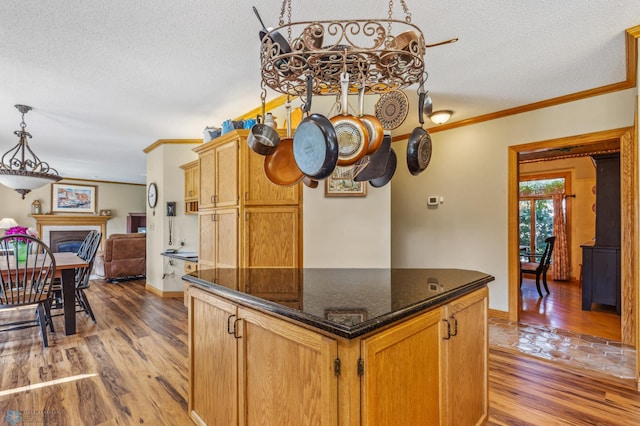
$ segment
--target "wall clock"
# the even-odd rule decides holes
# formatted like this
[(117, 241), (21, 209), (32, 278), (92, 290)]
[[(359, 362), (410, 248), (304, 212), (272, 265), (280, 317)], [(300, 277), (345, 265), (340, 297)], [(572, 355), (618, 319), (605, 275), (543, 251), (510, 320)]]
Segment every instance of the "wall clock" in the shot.
[(157, 187), (156, 183), (152, 183), (149, 185), (148, 192), (148, 204), (150, 208), (155, 208), (155, 207), (157, 203), (158, 194)]

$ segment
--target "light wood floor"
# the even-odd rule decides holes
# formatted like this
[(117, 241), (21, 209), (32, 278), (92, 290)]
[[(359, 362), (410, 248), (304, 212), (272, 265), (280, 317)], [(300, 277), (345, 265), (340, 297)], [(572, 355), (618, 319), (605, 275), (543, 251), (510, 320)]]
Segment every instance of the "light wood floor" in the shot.
[(620, 316), (616, 314), (614, 307), (593, 304), (591, 311), (582, 311), (581, 290), (577, 282), (565, 282), (548, 280), (550, 294), (546, 295), (543, 288), (544, 297), (540, 298), (537, 292), (534, 279), (525, 278), (521, 287), (520, 322), (530, 324), (540, 324), (584, 334), (601, 337), (611, 340), (621, 341), (621, 331)]
[[(56, 319), (57, 332), (50, 338), (50, 347), (44, 350), (36, 328), (8, 333), (0, 333), (0, 423), (11, 410), (20, 411), (25, 424), (76, 425), (191, 425), (187, 412), (187, 357), (186, 312), (181, 299), (163, 299), (144, 291), (144, 281), (134, 281), (112, 284), (94, 280), (88, 294), (98, 320), (97, 326), (80, 314), (77, 336), (64, 336), (60, 317)], [(640, 397), (630, 382), (586, 376), (525, 356), (492, 349), (490, 355), (490, 425), (553, 425), (558, 424), (589, 425), (637, 425), (640, 418)]]

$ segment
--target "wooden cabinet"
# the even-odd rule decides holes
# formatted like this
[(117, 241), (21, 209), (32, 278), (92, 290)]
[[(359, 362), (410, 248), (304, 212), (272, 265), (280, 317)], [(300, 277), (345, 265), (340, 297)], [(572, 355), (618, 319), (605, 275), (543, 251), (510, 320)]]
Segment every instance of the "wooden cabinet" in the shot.
[(592, 307), (592, 303), (615, 306), (617, 314), (621, 315), (621, 251), (619, 247), (609, 247), (593, 245), (582, 245), (583, 254), (582, 285), (582, 310), (590, 311)]
[[(194, 149), (199, 154), (199, 188), (200, 240), (199, 261), (204, 266), (232, 265), (245, 268), (270, 266), (301, 267), (302, 257), (300, 235), (302, 226), (300, 214), (301, 208), (301, 185), (282, 187), (274, 184), (267, 179), (263, 171), (264, 157), (253, 152), (245, 142), (249, 130), (235, 130)], [(240, 219), (234, 233), (230, 227), (224, 227), (228, 231), (223, 235), (220, 228), (204, 222), (214, 220), (219, 209), (236, 208)], [(219, 252), (223, 240), (226, 250), (236, 250), (233, 260), (227, 251), (222, 261)]]
[(197, 214), (199, 206), (198, 207), (199, 191), (199, 166), (198, 159), (189, 163), (179, 166), (184, 170), (185, 184), (185, 190), (184, 194), (185, 206), (185, 214)]
[(446, 323), (447, 327), (444, 338), (445, 400), (446, 425), (478, 425), (486, 423), (488, 416), (488, 291), (484, 288), (454, 301), (445, 306)]
[(219, 425), (289, 425), (294, 426), (306, 424), (323, 425), (337, 425), (337, 379), (333, 368), (337, 354), (337, 342), (333, 339), (279, 319), (245, 308), (236, 306), (197, 288), (190, 288), (190, 303), (189, 328), (191, 333), (190, 344), (190, 387), (189, 410), (191, 418), (198, 424)]
[[(329, 336), (324, 332), (235, 304), (192, 285), (189, 291), (190, 367), (199, 369), (191, 372), (189, 407), (192, 419), (198, 424), (251, 425), (261, 424), (294, 425), (308, 424), (327, 425), (482, 425), (488, 420), (488, 289), (484, 287), (450, 302), (361, 337), (350, 339)], [(229, 375), (237, 372), (237, 383)], [(197, 363), (191, 357), (204, 357)], [(279, 290), (264, 289), (265, 294)], [(199, 320), (207, 323), (198, 326)]]
[(379, 333), (362, 341), (362, 424), (366, 426), (396, 424), (454, 425), (478, 425), (486, 423), (488, 416), (488, 319), (487, 289), (484, 288)]
[(145, 211), (140, 213), (129, 213), (127, 217), (127, 233), (131, 233), (146, 232), (146, 215)]
[(363, 340), (362, 345), (363, 374), (362, 383), (362, 424), (367, 426), (380, 425), (433, 425), (444, 424), (444, 415), (443, 374), (441, 370), (441, 361), (443, 357), (443, 309), (439, 308)]
[(232, 268), (238, 267), (238, 208), (229, 208), (225, 209), (217, 209), (210, 211), (199, 212), (199, 256), (198, 261), (201, 265), (213, 268), (221, 267)]
[(189, 412), (193, 421), (201, 425), (238, 425), (238, 407), (237, 394), (238, 390), (237, 369), (238, 348), (235, 337), (228, 332), (227, 325), (231, 328), (236, 311), (236, 306), (201, 290), (190, 288), (189, 293), (189, 378)]

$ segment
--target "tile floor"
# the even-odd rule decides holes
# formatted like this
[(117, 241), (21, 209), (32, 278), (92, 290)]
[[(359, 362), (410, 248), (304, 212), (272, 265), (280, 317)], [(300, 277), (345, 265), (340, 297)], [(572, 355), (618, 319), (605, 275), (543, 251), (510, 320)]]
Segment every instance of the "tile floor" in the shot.
[(635, 375), (635, 364), (636, 352), (634, 348), (615, 341), (611, 341), (601, 338), (572, 332), (542, 325), (520, 324), (499, 318), (489, 318), (489, 345), (497, 346), (507, 350), (516, 351), (536, 357), (563, 363), (573, 368), (590, 370), (599, 373), (625, 379), (633, 379)]

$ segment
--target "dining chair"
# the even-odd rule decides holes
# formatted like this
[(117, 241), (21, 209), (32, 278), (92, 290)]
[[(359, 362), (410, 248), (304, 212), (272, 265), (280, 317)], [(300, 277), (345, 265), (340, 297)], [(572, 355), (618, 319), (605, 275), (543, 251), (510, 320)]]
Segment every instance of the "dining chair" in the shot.
[(90, 277), (101, 240), (102, 235), (100, 232), (96, 232), (93, 239), (89, 244), (86, 251), (78, 255), (90, 264), (76, 275), (76, 285), (75, 294), (76, 302), (80, 309), (76, 312), (84, 312), (91, 317), (93, 323), (96, 323), (96, 319), (85, 292), (90, 286)]
[[(9, 316), (6, 322), (0, 320), (0, 331), (10, 331), (39, 326), (45, 348), (48, 347), (47, 324), (51, 332), (55, 332), (53, 323), (50, 319), (51, 293), (51, 287), (56, 271), (55, 259), (49, 247), (39, 239), (26, 235), (11, 235), (0, 238), (0, 313)], [(36, 306), (36, 315), (34, 319), (15, 320), (18, 308)]]
[[(520, 252), (521, 260), (524, 256), (528, 262), (520, 262), (520, 285), (522, 285), (523, 275), (525, 273), (535, 274), (536, 280), (536, 286), (539, 296), (543, 297), (540, 286), (540, 280), (542, 277), (542, 281), (547, 294), (550, 294), (547, 283), (547, 272), (551, 263), (553, 250), (556, 237), (555, 236), (551, 236), (545, 239), (545, 248), (543, 253), (536, 253)], [(540, 260), (536, 262), (536, 258), (540, 258)]]
[[(76, 313), (85, 312), (96, 324), (96, 319), (85, 292), (90, 286), (90, 278), (97, 252), (101, 241), (102, 232), (92, 231), (87, 236), (85, 240), (76, 254), (88, 263), (88, 266), (75, 269), (75, 297)], [(56, 302), (52, 309), (58, 310), (64, 307), (62, 300), (61, 294), (56, 295)], [(56, 293), (61, 292), (61, 288), (56, 288)], [(55, 314), (54, 316), (58, 316), (63, 314)]]

